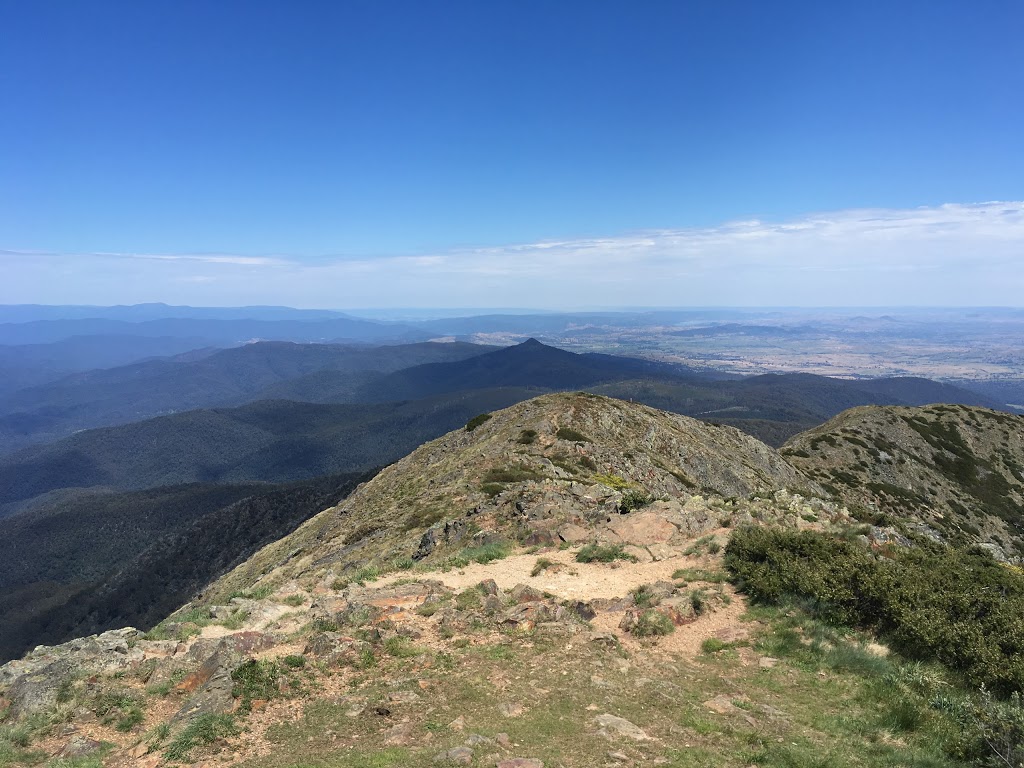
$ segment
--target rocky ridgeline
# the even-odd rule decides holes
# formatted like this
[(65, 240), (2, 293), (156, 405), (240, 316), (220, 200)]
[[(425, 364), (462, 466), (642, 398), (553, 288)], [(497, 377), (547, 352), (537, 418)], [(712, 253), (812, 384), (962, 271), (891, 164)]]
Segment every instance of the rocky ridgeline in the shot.
[(542, 396), (499, 412), (472, 430), (459, 430), (430, 442), (382, 472), (339, 505), (316, 516), (293, 533), (265, 549), (213, 585), (202, 598), (211, 601), (258, 584), (292, 578), (320, 578), (329, 573), (344, 576), (372, 564), (382, 565), (410, 558), (437, 563), (469, 539), (528, 541), (571, 541), (592, 535), (615, 537), (615, 531), (603, 527), (626, 510), (642, 507), (651, 500), (683, 537), (716, 526), (722, 515), (746, 513), (740, 508), (753, 494), (769, 495), (784, 489), (800, 491), (806, 498), (828, 494), (769, 447), (734, 428), (715, 426), (636, 404), (581, 393)]
[(921, 407), (862, 407), (850, 409), (820, 426), (794, 437), (781, 448), (781, 454), (869, 522), (898, 523), (902, 528), (957, 545), (979, 543), (1003, 561), (1019, 561), (1024, 555), (1024, 417), (978, 407), (939, 404)]

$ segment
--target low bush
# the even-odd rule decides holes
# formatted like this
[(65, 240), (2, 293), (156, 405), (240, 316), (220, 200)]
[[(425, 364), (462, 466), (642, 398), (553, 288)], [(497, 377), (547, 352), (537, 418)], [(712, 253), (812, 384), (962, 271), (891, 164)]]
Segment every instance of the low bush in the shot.
[(465, 432), (471, 432), (491, 419), (492, 415), (489, 413), (482, 413), (470, 419), (465, 426)]
[(644, 584), (631, 590), (631, 594), (635, 605), (639, 608), (651, 608), (658, 602), (656, 593), (650, 585)]
[(656, 610), (647, 610), (638, 617), (637, 623), (631, 631), (634, 636), (639, 637), (662, 636), (670, 634), (675, 631), (675, 626), (671, 619), (666, 615)]
[(624, 514), (631, 512), (649, 505), (654, 500), (650, 495), (643, 491), (633, 490), (627, 490), (622, 495), (619, 505), (619, 511)]
[(910, 659), (935, 659), (960, 675), (970, 686), (982, 686), (1003, 695), (1024, 689), (1024, 633), (1020, 619), (1024, 612), (1024, 577), (997, 562), (981, 549), (956, 549), (934, 544), (896, 550), (889, 559), (877, 557), (860, 545), (818, 533), (749, 528), (736, 531), (726, 549), (725, 563), (739, 587), (757, 600), (778, 604), (795, 597), (808, 603), (812, 613), (831, 623), (867, 627), (886, 639), (892, 648)]
[(517, 442), (521, 444), (532, 444), (536, 439), (538, 434), (535, 430), (529, 429), (525, 429), (520, 432)]
[(590, 438), (578, 431), (567, 427), (560, 427), (555, 434), (558, 439), (574, 442), (591, 442)]

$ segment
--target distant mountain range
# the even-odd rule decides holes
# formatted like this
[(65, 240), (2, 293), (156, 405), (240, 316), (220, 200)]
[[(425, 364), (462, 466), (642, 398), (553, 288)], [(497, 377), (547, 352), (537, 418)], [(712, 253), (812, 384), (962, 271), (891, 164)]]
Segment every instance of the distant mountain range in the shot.
[[(287, 387), (288, 376), (325, 365), (350, 365), (335, 381), (329, 370), (316, 372), (349, 403), (306, 403), (287, 400), (264, 400), (233, 408), (188, 411), (114, 427), (84, 431), (48, 444), (23, 449), (0, 459), (0, 509), (15, 512), (36, 496), (64, 488), (99, 487), (126, 490), (193, 482), (288, 482), (337, 472), (360, 471), (388, 463), (420, 443), (453, 428), (479, 412), (505, 406), (542, 392), (585, 388), (664, 409), (743, 427), (776, 443), (855, 405), (880, 404), (918, 405), (937, 401), (991, 406), (981, 395), (921, 379), (848, 381), (803, 374), (762, 376), (734, 381), (711, 381), (670, 365), (604, 355), (577, 355), (529, 340), (520, 345), (466, 357), (479, 349), (468, 345), (434, 345), (366, 351), (273, 344), (229, 350), (191, 364), (154, 363), (128, 367), (128, 373), (143, 372), (138, 382), (123, 369), (93, 374), (114, 384), (108, 402), (129, 404), (164, 385), (178, 398), (185, 387), (197, 384), (205, 396), (242, 397), (241, 381), (256, 396), (272, 381), (277, 388)], [(351, 366), (396, 365), (396, 353), (406, 361), (441, 354), (465, 357), (450, 362), (416, 365), (360, 383)], [(95, 401), (82, 405), (86, 411), (99, 408)], [(297, 377), (309, 383), (309, 373)]]
[(357, 390), (380, 375), (422, 363), (459, 360), (487, 352), (494, 347), (456, 343), (424, 343), (381, 347), (263, 342), (201, 355), (159, 359), (103, 370), (86, 371), (0, 397), (0, 452), (59, 438), (77, 430), (126, 423), (164, 414), (206, 407), (238, 405), (260, 399), (291, 399), (315, 402), (352, 402)]
[(252, 340), (265, 339), (316, 342), (381, 342), (429, 340), (431, 333), (403, 324), (376, 322), (343, 317), (323, 319), (301, 320), (290, 319), (270, 320), (242, 318), (215, 319), (197, 318), (164, 318), (135, 322), (103, 318), (63, 319), (0, 324), (0, 344), (21, 344), (46, 343), (80, 335), (131, 335), (150, 338), (167, 336), (201, 338), (216, 346), (233, 345)]

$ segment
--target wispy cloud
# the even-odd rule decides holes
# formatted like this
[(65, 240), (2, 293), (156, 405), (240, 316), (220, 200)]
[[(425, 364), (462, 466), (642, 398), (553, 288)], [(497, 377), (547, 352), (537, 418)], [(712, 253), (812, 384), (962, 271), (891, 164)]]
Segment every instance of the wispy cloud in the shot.
[(172, 254), (117, 252), (90, 252), (74, 253), (34, 250), (17, 250), (5, 249), (0, 251), (0, 256), (31, 256), (39, 258), (54, 257), (58, 258), (97, 259), (129, 259), (194, 262), (217, 264), (231, 264), (249, 266), (271, 266), (288, 264), (288, 260), (280, 257), (248, 256), (229, 254)]
[(0, 292), (2, 302), (47, 301), (113, 302), (162, 300), (186, 303), (287, 303), (303, 306), (355, 307), (359, 306), (518, 305), (556, 308), (595, 305), (710, 305), (1021, 304), (1024, 289), (1024, 202), (989, 202), (903, 209), (862, 209), (815, 213), (776, 222), (750, 218), (702, 228), (664, 229), (588, 238), (551, 240), (387, 257), (321, 257), (231, 254), (97, 253), (70, 254), (0, 250), (6, 272), (14, 276)]

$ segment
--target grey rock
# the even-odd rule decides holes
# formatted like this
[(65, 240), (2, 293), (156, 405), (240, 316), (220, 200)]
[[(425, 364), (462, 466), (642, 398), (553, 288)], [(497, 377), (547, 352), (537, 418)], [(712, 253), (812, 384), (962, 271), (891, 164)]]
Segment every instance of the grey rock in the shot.
[(607, 738), (623, 737), (639, 742), (652, 740), (650, 736), (640, 728), (626, 719), (606, 713), (595, 718), (595, 722), (599, 729), (598, 734)]

